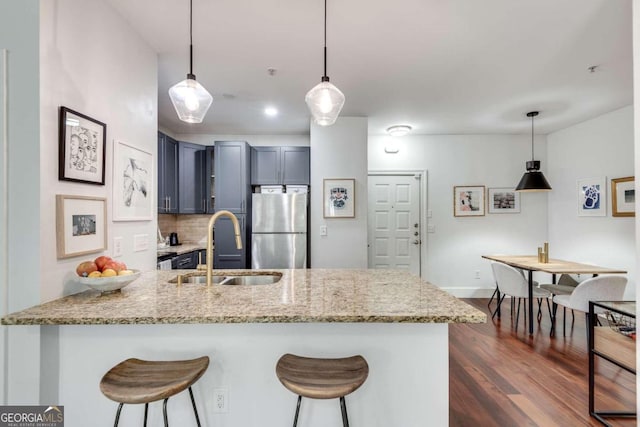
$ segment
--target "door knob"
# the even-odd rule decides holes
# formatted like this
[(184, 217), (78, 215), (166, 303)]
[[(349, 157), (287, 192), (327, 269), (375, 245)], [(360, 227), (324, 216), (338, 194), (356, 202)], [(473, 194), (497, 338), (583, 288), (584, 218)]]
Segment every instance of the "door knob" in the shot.
[(415, 233), (414, 231), (414, 236), (418, 236), (419, 234), (419, 233), (417, 230)]
[(413, 244), (416, 245), (417, 245), (421, 244), (421, 240), (417, 239), (415, 240), (414, 240)]

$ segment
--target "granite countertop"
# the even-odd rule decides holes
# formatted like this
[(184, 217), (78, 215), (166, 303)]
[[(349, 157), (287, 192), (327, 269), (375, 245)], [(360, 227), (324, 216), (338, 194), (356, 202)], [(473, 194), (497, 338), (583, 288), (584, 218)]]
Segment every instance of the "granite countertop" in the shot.
[(197, 250), (201, 250), (206, 249), (206, 244), (186, 242), (176, 246), (169, 246), (162, 248), (157, 248), (157, 256), (161, 256), (170, 253), (175, 253), (179, 255), (183, 254)]
[[(5, 325), (156, 324), (232, 323), (376, 322), (441, 323), (486, 323), (485, 314), (442, 290), (406, 272), (396, 270), (314, 269), (271, 270), (282, 274), (281, 280), (274, 284), (247, 286), (184, 284), (168, 283), (179, 274), (194, 274), (193, 270), (146, 271), (135, 281), (117, 293), (105, 294), (90, 290), (62, 298), (5, 316), (0, 321)], [(262, 270), (215, 270), (215, 275), (255, 275), (266, 272)]]

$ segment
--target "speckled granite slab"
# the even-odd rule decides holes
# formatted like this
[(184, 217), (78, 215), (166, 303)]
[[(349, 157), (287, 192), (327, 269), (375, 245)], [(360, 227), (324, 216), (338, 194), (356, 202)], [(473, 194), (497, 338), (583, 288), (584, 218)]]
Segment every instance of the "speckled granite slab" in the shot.
[[(301, 269), (297, 270), (273, 270), (283, 274), (281, 280), (275, 284), (248, 286), (186, 284), (178, 285), (168, 282), (178, 274), (189, 272), (177, 270), (145, 272), (138, 279), (117, 293), (104, 295), (92, 290), (72, 295), (5, 316), (1, 323), (5, 325), (78, 325), (101, 324), (171, 324), (216, 323), (280, 323), (335, 322), (486, 323), (486, 315), (442, 290), (406, 272), (393, 270)], [(260, 274), (257, 270), (217, 270), (216, 275)]]

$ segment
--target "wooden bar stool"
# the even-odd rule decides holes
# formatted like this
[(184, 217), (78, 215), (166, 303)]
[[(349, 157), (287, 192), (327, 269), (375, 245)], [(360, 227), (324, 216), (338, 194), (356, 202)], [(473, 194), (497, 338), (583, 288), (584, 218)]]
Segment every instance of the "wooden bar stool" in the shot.
[(302, 396), (317, 399), (327, 399), (340, 398), (343, 426), (349, 427), (345, 400), (345, 396), (359, 388), (366, 380), (369, 370), (366, 360), (360, 355), (344, 358), (329, 359), (325, 358), (313, 358), (303, 357), (291, 354), (285, 354), (278, 361), (276, 365), (276, 374), (281, 383), (288, 389), (298, 395), (298, 399), (294, 419), (293, 427), (296, 427), (301, 403)]
[(111, 368), (103, 377), (100, 383), (100, 388), (103, 394), (110, 399), (120, 403), (118, 407), (114, 427), (118, 425), (120, 414), (124, 404), (145, 404), (144, 425), (146, 427), (147, 423), (148, 403), (164, 399), (163, 406), (164, 425), (168, 427), (167, 408), (168, 398), (188, 388), (198, 427), (201, 425), (191, 387), (205, 372), (209, 364), (209, 357), (204, 356), (190, 360), (164, 361), (149, 361), (132, 358), (126, 360)]

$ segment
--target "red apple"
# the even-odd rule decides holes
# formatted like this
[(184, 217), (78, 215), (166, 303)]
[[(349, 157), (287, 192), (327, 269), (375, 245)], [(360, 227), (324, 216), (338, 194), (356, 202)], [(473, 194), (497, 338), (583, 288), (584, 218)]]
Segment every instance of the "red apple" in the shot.
[(112, 258), (108, 256), (98, 256), (94, 261), (100, 271), (102, 271), (107, 263), (110, 261), (112, 261)]
[(87, 277), (91, 272), (98, 271), (98, 268), (95, 262), (91, 261), (84, 261), (77, 266), (76, 271), (77, 275), (83, 277)]
[(119, 262), (111, 260), (104, 265), (104, 269), (102, 270), (104, 273), (104, 270), (111, 269), (117, 272), (126, 269), (126, 265), (123, 269), (123, 264)]

